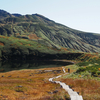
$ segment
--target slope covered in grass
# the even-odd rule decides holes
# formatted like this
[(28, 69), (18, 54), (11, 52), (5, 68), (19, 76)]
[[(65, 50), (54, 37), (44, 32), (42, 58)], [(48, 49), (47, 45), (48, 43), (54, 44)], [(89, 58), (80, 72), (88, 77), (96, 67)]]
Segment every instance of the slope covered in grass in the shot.
[(54, 48), (50, 47), (40, 44), (37, 42), (31, 40), (23, 39), (12, 37), (2, 36), (1, 34), (0, 39), (0, 55), (1, 59), (9, 60), (12, 59), (19, 60), (17, 59), (22, 60), (27, 60), (25, 59), (29, 60), (32, 59), (30, 60), (35, 59), (33, 60), (39, 59), (43, 59), (41, 60), (46, 59), (46, 60), (49, 59), (66, 59), (64, 58), (72, 59), (73, 57), (73, 60), (76, 56), (76, 58), (82, 54), (83, 53), (77, 53), (79, 52), (75, 51), (65, 48), (60, 47), (58, 50), (58, 48)]
[(6, 36), (11, 36), (15, 37), (28, 39), (32, 40), (37, 41), (42, 44), (51, 47), (57, 47), (62, 46), (64, 47), (73, 49), (78, 50), (84, 52), (100, 52), (100, 35), (98, 34), (96, 34), (84, 32), (69, 28), (69, 27), (59, 24), (41, 15), (37, 14), (33, 14), (31, 15), (24, 15), (16, 16), (16, 15), (5, 17), (3, 17), (5, 18), (0, 20), (0, 34)]
[(65, 83), (70, 86), (73, 90), (77, 92), (81, 95), (82, 95), (83, 99), (86, 100), (100, 100), (100, 91), (99, 93), (100, 89), (100, 55), (96, 53), (92, 54), (88, 53), (86, 53), (82, 55), (76, 60), (79, 62), (75, 62), (77, 63), (73, 65), (69, 65), (65, 67), (66, 72), (68, 72), (68, 68), (70, 68), (70, 73), (67, 73), (67, 75), (63, 75), (62, 78), (56, 79), (58, 80)]

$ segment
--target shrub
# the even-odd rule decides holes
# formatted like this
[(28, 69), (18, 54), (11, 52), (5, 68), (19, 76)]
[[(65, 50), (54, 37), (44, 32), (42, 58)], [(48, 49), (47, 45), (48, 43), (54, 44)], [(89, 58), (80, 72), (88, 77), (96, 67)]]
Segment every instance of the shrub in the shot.
[(97, 74), (100, 75), (100, 71), (97, 71)]
[(0, 49), (0, 57), (2, 57), (2, 51)]
[(94, 77), (96, 74), (96, 70), (92, 70), (91, 72)]
[(15, 87), (15, 91), (18, 92), (23, 92), (27, 90), (26, 88), (20, 85), (19, 85)]
[(100, 68), (97, 69), (100, 71)]
[(75, 72), (78, 73), (86, 71), (86, 68), (82, 67), (80, 68)]

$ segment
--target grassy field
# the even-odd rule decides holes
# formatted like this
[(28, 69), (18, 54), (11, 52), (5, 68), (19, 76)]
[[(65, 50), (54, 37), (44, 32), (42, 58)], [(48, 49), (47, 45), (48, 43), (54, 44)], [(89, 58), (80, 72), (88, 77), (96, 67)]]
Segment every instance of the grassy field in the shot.
[[(60, 74), (63, 74), (62, 68), (60, 67), (56, 68), (46, 68), (42, 69), (26, 70), (18, 70), (20, 71), (15, 70), (10, 72), (2, 73), (0, 73), (0, 99), (3, 100), (55, 100), (53, 99), (57, 100), (61, 99), (66, 100), (66, 98), (69, 98), (69, 95), (61, 88), (59, 84), (54, 84), (48, 81), (49, 78), (52, 77), (56, 76)], [(57, 70), (60, 70), (60, 72), (55, 71)], [(49, 70), (53, 70), (51, 71), (49, 73)], [(57, 93), (55, 92), (56, 90), (57, 92)]]
[[(60, 57), (62, 57), (67, 58), (64, 60), (65, 62), (68, 57), (71, 61), (73, 59), (75, 63), (74, 65), (65, 66), (67, 72), (69, 67), (71, 71), (69, 74), (65, 75), (61, 78), (57, 79), (64, 82), (69, 85), (76, 91), (83, 96), (84, 100), (100, 100), (100, 85), (99, 87), (100, 81), (100, 58), (98, 53), (81, 53), (74, 51), (74, 50), (70, 52), (70, 50), (66, 48), (62, 48), (62, 46), (60, 49), (47, 47), (38, 43), (34, 41), (26, 40), (28, 39), (23, 39), (12, 37), (0, 36), (0, 55), (1, 59), (3, 56), (6, 60), (9, 54), (10, 57), (13, 54), (15, 58), (15, 55), (29, 55), (38, 56), (39, 53), (55, 54), (59, 53), (64, 55)], [(49, 78), (63, 74), (62, 69), (62, 67), (57, 67), (59, 68), (48, 68), (25, 70), (19, 70), (9, 71), (11, 72), (0, 73), (0, 99), (3, 100), (48, 100), (65, 100), (69, 98), (68, 93), (59, 86), (61, 85), (50, 83), (48, 80)], [(55, 70), (55, 71), (46, 72), (44, 71), (47, 70)], [(56, 70), (61, 70), (59, 74)], [(65, 56), (65, 54), (70, 54), (67, 56)], [(79, 54), (80, 55), (79, 58), (77, 55)], [(75, 60), (76, 55), (77, 57)], [(56, 91), (57, 93), (54, 92)], [(74, 57), (73, 55), (74, 53)]]
[[(63, 89), (61, 88), (59, 84), (55, 84), (48, 81), (48, 79), (55, 76), (62, 75), (64, 76), (62, 77), (54, 80), (58, 80), (65, 83), (71, 87), (74, 91), (79, 92), (80, 95), (82, 95), (84, 100), (100, 100), (100, 79), (98, 74), (97, 76), (93, 75), (91, 77), (92, 72), (88, 71), (88, 70), (77, 72), (82, 66), (83, 64), (83, 67), (90, 67), (92, 68), (94, 64), (94, 68), (98, 69), (99, 68), (95, 66), (99, 66), (99, 60), (95, 60), (95, 64), (93, 61), (91, 62), (76, 61), (74, 65), (63, 66), (54, 68), (50, 68), (32, 69), (28, 69), (9, 71), (11, 72), (0, 73), (0, 99), (3, 100), (69, 100), (69, 96), (67, 92)], [(66, 75), (63, 75), (64, 74), (62, 68), (63, 67), (64, 67), (66, 71), (67, 72), (68, 72), (68, 68), (70, 68), (70, 73)]]
[(67, 75), (62, 76), (64, 77), (57, 79), (59, 80), (66, 83), (68, 85), (74, 90), (77, 92), (79, 92), (79, 94), (83, 96), (83, 100), (100, 100), (100, 76), (99, 72), (100, 74), (100, 63), (99, 54), (87, 54), (83, 55), (80, 59), (84, 61), (76, 62), (76, 64), (72, 65), (70, 65), (66, 66), (66, 71), (69, 67), (70, 69), (70, 73)]

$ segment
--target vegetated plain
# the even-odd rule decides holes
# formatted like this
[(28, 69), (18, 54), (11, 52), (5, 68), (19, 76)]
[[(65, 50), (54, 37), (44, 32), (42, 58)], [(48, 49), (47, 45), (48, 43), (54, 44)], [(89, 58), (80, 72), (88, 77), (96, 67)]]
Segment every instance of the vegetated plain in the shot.
[[(81, 95), (83, 96), (84, 100), (100, 100), (100, 85), (99, 87), (100, 81), (100, 54), (99, 56), (100, 50), (100, 35), (98, 34), (89, 33), (76, 30), (70, 28), (60, 24), (56, 23), (53, 21), (41, 15), (37, 14), (29, 15), (11, 14), (5, 11), (1, 10), (0, 11), (0, 59), (2, 62), (11, 61), (33, 61), (38, 60), (36, 61), (43, 60), (54, 60), (54, 59), (66, 61), (66, 60), (75, 62), (75, 64), (73, 65), (64, 66), (67, 73), (69, 67), (71, 72), (58, 79), (59, 80), (64, 82), (67, 84)], [(71, 100), (68, 98), (70, 98), (66, 91), (61, 88), (60, 85), (51, 83), (48, 80), (49, 78), (63, 74), (62, 67), (47, 68), (35, 69), (30, 69), (16, 70), (16, 67), (14, 71), (4, 72), (5, 69), (2, 67), (2, 63), (0, 63), (0, 99), (3, 100), (57, 100)], [(16, 66), (11, 66), (14, 67)]]
[[(64, 75), (62, 77), (57, 79), (58, 80), (66, 83), (67, 84), (81, 95), (83, 96), (84, 100), (99, 100), (100, 98), (99, 87), (100, 89), (100, 73), (99, 75), (100, 69), (99, 70), (100, 63), (100, 59), (99, 54), (95, 53), (89, 54), (88, 52), (87, 54), (85, 53), (77, 58), (74, 65), (63, 66), (59, 67), (50, 68), (34, 69), (30, 69), (16, 70), (4, 73), (3, 70), (4, 69), (0, 69), (1, 72), (0, 75), (1, 76), (0, 81), (1, 86), (0, 89), (1, 90), (0, 94), (1, 94), (0, 98), (2, 99), (15, 100), (19, 99), (26, 100), (54, 100), (54, 99), (58, 100), (62, 99), (63, 100), (69, 100), (70, 97), (69, 97), (68, 93), (64, 90), (63, 90), (59, 84), (50, 83), (48, 80), (49, 78), (60, 75)], [(62, 67), (64, 67), (66, 71), (67, 72), (68, 72), (68, 68), (70, 68), (70, 73), (66, 75), (64, 73)]]
[[(55, 76), (62, 74), (63, 74), (62, 67), (39, 69), (32, 70), (34, 69), (20, 70), (19, 71), (15, 68), (19, 65), (14, 66), (16, 65), (12, 66), (14, 69), (14, 71), (7, 72), (3, 72), (5, 71), (4, 67), (2, 67), (2, 63), (1, 63), (0, 67), (0, 72), (1, 79), (0, 77), (1, 83), (1, 90), (0, 94), (1, 94), (0, 98), (2, 99), (15, 100), (19, 99), (32, 100), (52, 100), (55, 98), (60, 99), (64, 99), (68, 98), (69, 100), (69, 96), (66, 91), (63, 90), (60, 86), (61, 85), (54, 84), (49, 82), (48, 79)], [(2, 62), (10, 61), (15, 62), (21, 60), (21, 61), (42, 60), (52, 60), (57, 58), (60, 59), (66, 58), (66, 56), (65, 55), (69, 56), (67, 58), (70, 59), (78, 57), (78, 56), (84, 54), (73, 51), (73, 53), (71, 53), (69, 50), (71, 49), (64, 48), (62, 47), (59, 49), (45, 46), (34, 41), (29, 40), (25, 39), (18, 38), (12, 37), (2, 36), (1, 34), (0, 39), (0, 53), (1, 53), (0, 57)], [(51, 71), (49, 73), (49, 70), (53, 70)], [(74, 56), (72, 58), (71, 54), (72, 55)], [(59, 71), (61, 72), (58, 72)]]
[[(25, 39), (21, 39), (13, 37), (10, 37), (0, 36), (1, 46), (1, 59), (4, 60), (9, 60), (12, 56), (9, 58), (8, 54), (14, 54), (14, 50), (12, 53), (12, 48), (16, 48), (15, 49), (20, 52), (18, 53), (22, 56), (21, 51), (22, 49), (20, 51), (20, 45), (23, 45), (25, 51), (27, 48), (27, 51), (31, 46), (32, 44), (33, 51), (37, 49), (38, 55), (37, 57), (34, 51), (33, 55), (35, 55), (35, 58), (40, 57), (39, 54), (39, 50), (43, 49), (41, 47), (46, 48), (42, 50), (44, 50), (48, 49), (46, 54), (50, 53), (49, 50), (54, 50), (53, 54), (51, 51), (51, 56), (50, 60), (53, 58), (51, 57), (55, 55), (59, 58), (65, 56), (61, 56), (64, 52), (64, 55), (68, 54), (68, 58), (67, 56), (66, 59), (72, 60), (77, 62), (73, 65), (66, 66), (62, 66), (66, 68), (66, 72), (69, 67), (71, 70), (70, 74), (66, 75), (68, 76), (64, 76), (59, 80), (63, 81), (70, 86), (76, 91), (83, 96), (84, 100), (98, 100), (100, 99), (98, 90), (99, 88), (99, 78), (100, 68), (99, 70), (100, 64), (100, 60), (99, 53), (92, 53), (74, 52), (76, 51), (70, 52), (67, 49), (67, 48), (58, 49), (45, 47), (44, 45), (38, 44), (37, 42), (32, 41)], [(4, 69), (2, 68), (0, 69), (1, 73), (0, 75), (1, 77), (1, 99), (7, 98), (12, 100), (15, 99), (15, 100), (20, 99), (25, 99), (29, 100), (33, 99), (43, 100), (48, 99), (53, 100), (54, 98), (59, 100), (60, 99), (66, 100), (66, 98), (69, 98), (68, 94), (62, 89), (61, 88), (59, 85), (51, 83), (47, 80), (51, 77), (57, 76), (61, 74), (63, 74), (62, 67), (58, 67), (60, 68), (50, 68), (30, 70), (22, 70), (18, 71), (16, 70), (9, 72), (3, 73)], [(29, 52), (27, 55), (24, 51), (24, 58), (22, 57), (22, 59), (26, 60), (25, 57), (25, 53), (28, 57)], [(47, 70), (54, 70), (56, 71), (46, 72), (44, 71)], [(7, 44), (9, 48), (5, 49), (8, 51), (4, 51)], [(41, 52), (42, 55), (46, 56), (45, 52)], [(61, 70), (61, 72), (59, 74), (56, 70)], [(75, 56), (71, 56), (73, 52), (73, 55), (76, 54)], [(12, 42), (15, 40), (16, 40), (16, 42)], [(57, 93), (53, 93), (56, 91), (57, 91)], [(39, 49), (38, 50), (38, 45), (39, 45)], [(16, 59), (18, 58), (15, 55)], [(60, 53), (61, 55), (57, 55)], [(35, 43), (37, 43), (36, 46)], [(92, 90), (95, 89), (94, 91)]]
[(70, 68), (72, 71), (73, 69), (76, 70), (68, 75), (64, 75), (61, 79), (57, 79), (59, 80), (66, 83), (67, 84), (72, 88), (74, 89), (72, 90), (79, 92), (79, 94), (83, 96), (83, 100), (100, 100), (100, 91), (99, 93), (100, 89), (99, 91), (100, 87), (100, 73), (99, 75), (100, 71), (100, 58), (99, 54), (84, 54), (86, 55), (82, 55), (80, 58), (80, 61), (82, 61), (77, 63), (77, 64), (66, 66), (66, 68)]
[[(56, 95), (60, 100), (60, 98), (65, 99), (65, 98), (69, 98), (69, 95), (59, 86), (61, 85), (53, 84), (47, 80), (49, 79), (49, 78), (63, 73), (61, 68), (60, 67), (58, 68), (50, 68), (46, 69), (48, 68), (40, 69), (29, 70), (25, 69), (27, 70), (22, 70), (18, 71), (16, 70), (9, 72), (4, 73), (0, 73), (1, 78), (0, 79), (0, 99), (17, 100), (54, 100), (55, 97), (56, 99)], [(46, 70), (54, 70), (50, 72), (48, 71), (47, 73)], [(60, 70), (61, 72), (59, 73), (55, 70)]]

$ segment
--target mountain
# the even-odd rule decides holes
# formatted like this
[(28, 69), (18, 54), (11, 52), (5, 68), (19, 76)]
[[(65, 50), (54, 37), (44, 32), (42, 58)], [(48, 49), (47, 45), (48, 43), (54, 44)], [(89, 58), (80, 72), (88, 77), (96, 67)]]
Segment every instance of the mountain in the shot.
[(6, 36), (11, 36), (19, 38), (22, 38), (30, 40), (35, 41), (42, 44), (50, 47), (59, 48), (63, 47), (70, 48), (74, 50), (76, 50), (84, 52), (100, 52), (100, 35), (95, 33), (92, 33), (84, 32), (70, 28), (61, 24), (55, 22), (43, 16), (38, 14), (26, 15), (14, 15), (14, 14), (10, 16), (8, 13), (9, 16), (6, 19), (4, 16), (3, 20), (0, 21), (0, 34)]
[(75, 59), (83, 54), (81, 51), (79, 54), (79, 52), (71, 50), (72, 49), (60, 48), (60, 49), (47, 46), (41, 44), (37, 42), (31, 40), (23, 39), (19, 38), (11, 37), (0, 35), (0, 60), (17, 60), (15, 61), (22, 60), (44, 60), (59, 59)]
[(13, 16), (11, 14), (3, 10), (0, 10), (0, 19), (5, 19), (5, 18)]
[(20, 14), (15, 13), (11, 15), (14, 15), (12, 16), (19, 17), (23, 15)]

